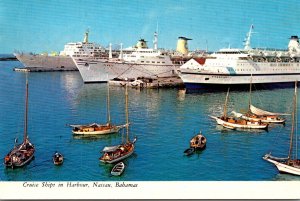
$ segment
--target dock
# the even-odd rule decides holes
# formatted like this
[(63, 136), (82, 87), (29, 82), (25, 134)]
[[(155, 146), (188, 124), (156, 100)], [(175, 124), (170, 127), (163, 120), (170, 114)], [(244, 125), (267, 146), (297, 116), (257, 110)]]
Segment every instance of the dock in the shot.
[(13, 71), (22, 72), (47, 72), (64, 71), (78, 71), (78, 69), (76, 67), (72, 68), (71, 67), (67, 68), (57, 68), (59, 67), (55, 68), (41, 67), (25, 67), (21, 68), (15, 67), (17, 68), (13, 68)]
[(110, 80), (108, 83), (113, 86), (125, 86), (126, 84), (127, 83), (129, 87), (136, 88), (150, 88), (154, 89), (161, 88), (183, 88), (184, 86), (183, 82), (180, 77), (176, 76), (172, 76), (174, 77), (166, 77), (151, 79), (153, 78), (139, 78), (135, 80)]

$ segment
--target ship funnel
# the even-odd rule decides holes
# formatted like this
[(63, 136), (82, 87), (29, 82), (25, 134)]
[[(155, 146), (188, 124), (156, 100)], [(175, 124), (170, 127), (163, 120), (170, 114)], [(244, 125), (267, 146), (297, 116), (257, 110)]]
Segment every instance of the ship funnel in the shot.
[(288, 51), (291, 52), (300, 52), (299, 40), (298, 36), (291, 36), (288, 46)]
[(147, 48), (148, 48), (147, 43), (148, 42), (143, 39), (140, 39), (137, 43), (135, 47), (136, 48), (140, 49)]
[(187, 41), (189, 40), (193, 40), (185, 37), (180, 36), (179, 38), (178, 36), (177, 46), (176, 51), (177, 51), (183, 54), (183, 55), (187, 55), (189, 52), (188, 48), (188, 44)]
[(89, 29), (87, 29), (87, 32), (86, 30), (84, 38), (83, 43), (88, 43), (88, 39)]

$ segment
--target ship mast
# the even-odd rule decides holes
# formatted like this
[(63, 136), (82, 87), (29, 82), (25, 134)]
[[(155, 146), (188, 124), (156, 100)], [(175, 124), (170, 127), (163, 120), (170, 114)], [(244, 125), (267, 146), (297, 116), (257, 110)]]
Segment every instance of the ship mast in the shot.
[(293, 101), (293, 108), (292, 121), (292, 125), (290, 137), (290, 144), (288, 158), (288, 165), (291, 160), (293, 147), (293, 140), (295, 128), (295, 121), (296, 115), (297, 99), (297, 80), (295, 83), (295, 89)]
[(125, 113), (126, 117), (126, 143), (130, 142), (129, 141), (129, 124), (128, 109), (128, 89), (127, 84), (129, 83), (126, 83), (125, 90), (125, 111), (126, 115)]
[(249, 97), (249, 108), (248, 109), (250, 113), (251, 109), (250, 111), (251, 104), (251, 100), (252, 86), (252, 75), (251, 73), (250, 84)]
[(109, 88), (109, 84), (107, 81), (107, 122), (110, 126), (111, 122), (110, 111), (110, 93)]
[(227, 105), (228, 101), (229, 93), (230, 88), (228, 88), (228, 89), (225, 101), (224, 108), (224, 113), (223, 116), (225, 120), (227, 116)]
[(28, 79), (26, 74), (26, 88), (25, 103), (25, 112), (24, 116), (25, 114), (24, 123), (24, 142), (26, 141), (27, 137), (27, 133), (28, 125), (27, 127), (28, 121), (28, 94), (29, 96), (28, 91)]
[(155, 32), (154, 33), (153, 48), (155, 50), (159, 49), (158, 48), (158, 24), (157, 22), (157, 27)]
[(244, 48), (245, 50), (249, 50), (252, 49), (251, 46), (251, 37), (253, 32), (252, 31), (254, 27), (253, 24), (252, 24), (250, 28), (249, 32), (248, 32), (244, 42)]

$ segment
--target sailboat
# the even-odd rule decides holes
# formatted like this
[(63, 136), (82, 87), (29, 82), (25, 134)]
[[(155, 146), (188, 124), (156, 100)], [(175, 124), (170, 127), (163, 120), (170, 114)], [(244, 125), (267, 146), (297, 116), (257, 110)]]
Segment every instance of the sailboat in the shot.
[[(28, 81), (26, 78), (26, 86), (25, 105), (25, 111), (24, 130), (24, 136), (23, 141), (20, 145), (15, 145), (13, 149), (5, 156), (4, 160), (4, 164), (6, 167), (10, 167), (12, 168), (17, 167), (21, 167), (27, 164), (32, 160), (34, 156), (35, 148), (33, 144), (29, 141), (27, 130), (28, 126), (27, 127), (28, 121)], [(15, 144), (16, 142), (18, 140), (15, 140)]]
[[(287, 158), (280, 158), (272, 156), (271, 153), (267, 154), (263, 157), (263, 159), (269, 162), (274, 164), (281, 173), (284, 173), (296, 175), (300, 176), (300, 159), (297, 159), (297, 139), (295, 131), (296, 130), (295, 126), (296, 122), (296, 118), (297, 100), (297, 81), (295, 84), (295, 89), (293, 101), (294, 108), (293, 106), (292, 121), (292, 127), (290, 135), (290, 143), (289, 150)], [(295, 148), (295, 152), (294, 149), (294, 147)], [(294, 150), (294, 154), (293, 153)]]
[(255, 121), (260, 122), (258, 121), (265, 123), (276, 123), (280, 124), (281, 123), (285, 123), (285, 119), (279, 116), (282, 115), (287, 115), (289, 114), (277, 113), (271, 112), (263, 110), (252, 105), (251, 101), (252, 85), (252, 76), (251, 76), (249, 97), (248, 112), (245, 114), (239, 113), (235, 111), (232, 111), (232, 114), (237, 117), (240, 118), (251, 121)]
[(223, 116), (219, 117), (211, 116), (210, 114), (210, 117), (216, 120), (217, 124), (221, 125), (226, 128), (233, 129), (241, 128), (242, 129), (266, 129), (268, 128), (268, 124), (257, 121), (250, 121), (243, 119), (237, 119), (233, 117), (228, 117), (227, 114), (227, 106), (229, 94), (229, 87), (228, 89), (224, 106), (224, 111)]
[(119, 145), (106, 147), (102, 150), (103, 154), (99, 159), (101, 162), (108, 163), (115, 163), (120, 161), (128, 157), (134, 152), (135, 144), (135, 143), (137, 139), (136, 136), (133, 141), (130, 141), (129, 138), (129, 126), (128, 107), (128, 88), (126, 83), (125, 92), (125, 104), (126, 122), (125, 126), (126, 130), (126, 142)]
[(80, 135), (98, 135), (115, 133), (120, 132), (118, 131), (126, 125), (115, 125), (111, 124), (110, 109), (110, 100), (109, 85), (107, 82), (107, 123), (105, 124), (101, 124), (95, 123), (84, 125), (71, 125), (69, 126), (73, 127), (72, 132), (73, 134)]

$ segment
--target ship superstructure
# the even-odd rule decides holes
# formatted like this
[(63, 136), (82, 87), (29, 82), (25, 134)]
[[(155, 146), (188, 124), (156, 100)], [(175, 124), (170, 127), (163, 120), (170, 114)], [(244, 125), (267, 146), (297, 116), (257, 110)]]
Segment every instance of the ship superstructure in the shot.
[(190, 60), (180, 67), (180, 76), (187, 88), (199, 88), (220, 85), (230, 85), (249, 84), (251, 80), (253, 84), (280, 83), (293, 82), (300, 79), (300, 49), (298, 36), (291, 36), (287, 50), (263, 49), (253, 49), (250, 45), (250, 39), (253, 27), (252, 25), (247, 36), (244, 49), (233, 49), (229, 48), (220, 50), (206, 57), (200, 62), (196, 59), (192, 59)]
[(105, 57), (106, 53), (104, 48), (99, 45), (95, 43), (88, 42), (88, 37), (89, 31), (86, 31), (83, 42), (69, 43), (65, 44), (63, 52), (62, 50), (59, 55), (55, 52), (49, 55), (44, 53), (44, 54), (20, 53), (14, 53), (18, 60), (23, 64), (26, 69), (33, 70), (37, 71), (39, 70), (44, 71), (51, 70), (49, 71), (56, 70), (77, 70), (77, 68), (71, 57), (71, 56), (76, 57), (98, 57), (100, 58)]
[(164, 77), (177, 76), (177, 70), (180, 65), (178, 64), (173, 64), (173, 63), (169, 55), (164, 51), (157, 48), (157, 39), (158, 35), (155, 31), (154, 38), (154, 48), (148, 48), (147, 43), (144, 39), (140, 39), (135, 46), (127, 49), (126, 48), (123, 54), (123, 50), (120, 50), (120, 54), (118, 59), (111, 58), (105, 61), (97, 58), (79, 58), (73, 57), (73, 59), (76, 64), (85, 83), (98, 82), (105, 82), (111, 79), (117, 78), (120, 79), (136, 79), (140, 77), (153, 78)]

